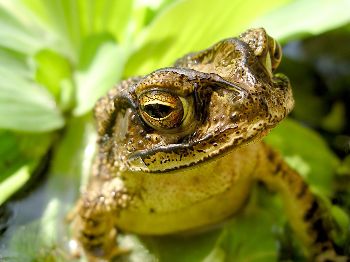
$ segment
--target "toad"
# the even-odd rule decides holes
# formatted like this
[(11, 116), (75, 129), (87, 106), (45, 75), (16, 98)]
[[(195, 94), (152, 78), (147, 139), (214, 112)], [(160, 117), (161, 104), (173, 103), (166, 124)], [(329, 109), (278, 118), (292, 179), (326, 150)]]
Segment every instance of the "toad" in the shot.
[(315, 261), (331, 261), (336, 256), (329, 230), (327, 217), (321, 203), (310, 190), (299, 174), (287, 165), (279, 154), (260, 140), (274, 127), (288, 115), (294, 104), (290, 83), (286, 76), (275, 72), (281, 60), (281, 46), (262, 29), (250, 29), (236, 38), (225, 39), (205, 50), (188, 54), (176, 61), (172, 67), (159, 69), (145, 76), (133, 77), (123, 81), (97, 102), (95, 109), (98, 134), (98, 150), (90, 180), (76, 206), (76, 213), (73, 221), (75, 237), (91, 259), (97, 257), (110, 258), (120, 252), (117, 245), (116, 236), (119, 230), (145, 235), (157, 235), (176, 234), (205, 228), (231, 217), (243, 208), (254, 184), (258, 181), (280, 194), (291, 226), (298, 238), (304, 244), (306, 256)]

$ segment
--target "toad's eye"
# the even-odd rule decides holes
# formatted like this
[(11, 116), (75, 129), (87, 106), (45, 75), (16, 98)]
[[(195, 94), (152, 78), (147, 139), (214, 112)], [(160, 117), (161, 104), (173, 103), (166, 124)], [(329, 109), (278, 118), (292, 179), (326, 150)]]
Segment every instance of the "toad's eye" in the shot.
[(161, 119), (167, 117), (174, 109), (171, 105), (167, 105), (159, 103), (155, 103), (153, 104), (146, 104), (143, 108), (144, 112), (150, 116), (151, 117), (157, 119)]
[(158, 129), (170, 129), (175, 128), (180, 126), (186, 114), (186, 100), (174, 94), (163, 91), (154, 90), (146, 92), (139, 97), (140, 112), (143, 119), (147, 124), (153, 128)]

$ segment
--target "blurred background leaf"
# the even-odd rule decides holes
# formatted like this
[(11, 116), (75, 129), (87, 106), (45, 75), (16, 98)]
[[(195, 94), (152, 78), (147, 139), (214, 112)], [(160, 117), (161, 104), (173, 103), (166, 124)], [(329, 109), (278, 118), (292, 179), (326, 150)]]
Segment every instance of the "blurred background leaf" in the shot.
[(179, 1), (159, 15), (152, 23), (140, 40), (140, 47), (131, 57), (128, 61), (125, 71), (127, 76), (146, 74), (154, 69), (171, 65), (175, 60), (189, 52), (206, 48), (220, 40), (238, 34), (246, 29), (252, 22), (255, 18), (263, 15), (272, 10), (289, 2), (289, 0), (271, 0), (262, 2), (257, 0), (245, 1), (240, 0), (234, 1), (223, 0), (213, 1), (207, 1), (204, 5), (202, 0), (190, 0), (186, 1)]
[(311, 34), (315, 35), (337, 27), (339, 27), (350, 22), (350, 16), (347, 11), (350, 7), (350, 1), (346, 0), (338, 0), (334, 1), (328, 0), (298, 0), (296, 1), (292, 1), (278, 9), (271, 12), (266, 16), (259, 17), (254, 21), (253, 26), (262, 26), (268, 29), (271, 34), (282, 41), (286, 39), (291, 39), (296, 37), (300, 38), (303, 33), (304, 37)]

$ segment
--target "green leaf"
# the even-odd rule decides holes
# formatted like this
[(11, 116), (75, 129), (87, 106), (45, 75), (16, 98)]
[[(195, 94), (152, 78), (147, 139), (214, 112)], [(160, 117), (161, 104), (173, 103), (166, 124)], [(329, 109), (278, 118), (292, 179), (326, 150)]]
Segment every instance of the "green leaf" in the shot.
[[(28, 11), (27, 19), (36, 21), (40, 26), (44, 28), (45, 34), (53, 35), (54, 50), (56, 50), (68, 57), (76, 63), (81, 34), (79, 30), (78, 17), (79, 14), (76, 1), (59, 1), (55, 0), (51, 1), (35, 0), (23, 0), (21, 1), (17, 1), (17, 5)], [(49, 47), (49, 44), (44, 47)]]
[(34, 81), (29, 57), (49, 41), (43, 36), (47, 36), (37, 22), (23, 6), (22, 6), (19, 1), (0, 1), (0, 19), (2, 26), (0, 34), (0, 54), (2, 58), (0, 62), (0, 77), (2, 80), (0, 84), (0, 128), (25, 131), (48, 131), (60, 128), (64, 125), (64, 121), (58, 109), (52, 96), (43, 88), (38, 85)]
[(288, 2), (290, 0), (276, 1), (278, 0), (261, 1), (255, 0), (251, 1), (235, 0), (228, 0), (206, 1), (204, 5), (202, 0), (190, 0), (188, 1), (181, 1), (164, 10), (151, 24), (139, 46), (141, 47), (130, 59), (127, 64), (125, 74), (129, 76), (148, 73), (154, 69), (171, 65), (176, 59), (189, 52), (206, 48), (218, 41), (224, 38), (235, 36), (245, 30), (254, 19)]
[(0, 201), (0, 205), (4, 203), (7, 199), (27, 182), (35, 168), (37, 167), (41, 159), (48, 149), (52, 140), (52, 135), (48, 134), (42, 134), (38, 135), (30, 134), (16, 134), (11, 132), (0, 130)]
[[(86, 4), (86, 1), (80, 0), (80, 6), (85, 5), (85, 10), (89, 10), (89, 12), (81, 12), (82, 16), (84, 16), (84, 23), (81, 23), (85, 31), (93, 29), (93, 33), (107, 32), (112, 34), (119, 42), (125, 42), (127, 35), (128, 25), (130, 21), (132, 11), (133, 3), (131, 0), (119, 1), (110, 0), (96, 1), (89, 2), (89, 8)], [(93, 11), (93, 20), (89, 16)], [(93, 23), (91, 26), (91, 22)]]
[[(28, 181), (30, 177), (30, 165), (23, 165), (6, 179), (0, 183), (0, 193), (1, 191), (0, 198), (0, 205), (2, 204), (12, 195)], [(32, 165), (35, 163), (31, 163)]]
[(5, 68), (5, 65), (0, 65), (0, 78), (4, 80), (0, 84), (0, 128), (25, 131), (32, 131), (41, 132), (54, 130), (63, 127), (64, 123), (64, 119), (59, 111), (53, 98), (46, 90), (28, 79), (17, 76), (15, 68)]
[(32, 73), (29, 69), (27, 61), (27, 56), (14, 50), (9, 49), (0, 47), (0, 56), (1, 58), (0, 67), (6, 68), (10, 68), (14, 71), (15, 71), (17, 76), (27, 78), (31, 77)]
[(73, 66), (69, 60), (65, 57), (58, 53), (52, 50), (48, 49), (42, 49), (36, 54), (34, 58), (36, 63), (36, 68), (35, 77), (36, 81), (45, 87), (52, 94), (54, 98), (57, 103), (59, 109), (63, 112), (65, 112), (73, 108), (74, 104), (74, 92), (75, 87), (73, 81)]
[(204, 261), (215, 250), (219, 240), (224, 230), (220, 229), (205, 233), (189, 236), (170, 236), (156, 237), (140, 238), (143, 242), (144, 248), (156, 257), (158, 261), (162, 261), (173, 262), (180, 261), (187, 262)]
[(227, 233), (226, 237), (223, 241), (222, 245), (226, 251), (226, 261), (231, 261), (244, 262), (248, 261), (255, 262), (264, 262), (277, 261), (278, 253), (278, 232), (284, 225), (286, 221), (279, 196), (273, 195), (264, 188), (256, 187), (253, 192), (249, 202), (242, 212), (232, 219), (226, 227)]
[(260, 17), (251, 25), (261, 27), (265, 27), (271, 35), (277, 38), (284, 39), (289, 38), (294, 35), (300, 35), (302, 33), (315, 34), (319, 34), (326, 31), (343, 25), (350, 22), (350, 17), (349, 13), (350, 5), (350, 1), (346, 0), (295, 0), (269, 13), (265, 16)]
[(346, 121), (346, 109), (344, 103), (340, 102), (335, 102), (332, 106), (331, 110), (327, 116), (323, 119), (322, 124), (322, 128), (330, 132), (337, 133), (341, 133), (341, 131), (345, 129)]
[(305, 127), (290, 119), (286, 119), (274, 129), (271, 132), (265, 139), (266, 142), (274, 147), (279, 149), (287, 162), (301, 174), (309, 183), (315, 189), (324, 195), (329, 197), (332, 193), (332, 181), (334, 177), (335, 171), (339, 165), (339, 161), (335, 154), (331, 151), (324, 140), (315, 132)]
[(2, 80), (0, 83), (0, 128), (25, 131), (47, 131), (60, 128), (65, 124), (62, 116), (56, 105), (55, 101), (49, 92), (34, 82), (33, 73), (30, 68), (30, 64), (27, 56), (17, 51), (6, 48), (0, 48), (0, 53), (3, 57), (0, 61), (0, 77)]
[[(108, 90), (112, 88), (120, 79), (124, 64), (128, 53), (120, 46), (110, 41), (106, 41), (100, 45), (94, 57), (88, 67), (76, 72), (75, 77), (77, 85), (76, 95), (77, 107), (75, 108), (73, 113), (78, 116), (90, 111), (99, 97), (106, 94)], [(86, 48), (86, 53), (80, 56), (84, 58), (91, 54), (90, 48)], [(94, 43), (89, 37), (86, 41), (90, 41)], [(101, 38), (98, 34), (97, 38)]]
[[(337, 174), (341, 177), (342, 176), (349, 176), (350, 178), (350, 154), (348, 154), (343, 160), (341, 164), (340, 165), (337, 170)], [(344, 143), (348, 143), (348, 144), (344, 146), (348, 146), (349, 153), (350, 151), (350, 137), (344, 137)]]
[(12, 1), (0, 0), (0, 21), (1, 25), (0, 36), (0, 46), (22, 53), (29, 54), (33, 54), (39, 49), (50, 41), (50, 33), (45, 31), (39, 26), (37, 22), (25, 8), (21, 5), (19, 1)]
[(72, 58), (72, 61), (78, 61), (77, 56), (79, 53), (83, 39), (90, 35), (102, 33), (110, 33), (117, 39), (122, 41), (125, 37), (133, 2), (129, 0), (121, 1), (106, 0), (96, 1), (76, 0), (78, 1), (64, 0), (60, 1), (30, 0), (22, 0), (22, 2), (36, 17), (39, 22), (47, 27), (47, 31), (52, 31), (57, 37), (63, 48), (65, 54)]
[(36, 78), (35, 76), (36, 81), (46, 87), (53, 96), (58, 100), (60, 94), (62, 81), (66, 80), (71, 78), (72, 71), (72, 67), (70, 63), (66, 58), (54, 51), (47, 49), (42, 49), (35, 55), (34, 59), (37, 64), (36, 73)]

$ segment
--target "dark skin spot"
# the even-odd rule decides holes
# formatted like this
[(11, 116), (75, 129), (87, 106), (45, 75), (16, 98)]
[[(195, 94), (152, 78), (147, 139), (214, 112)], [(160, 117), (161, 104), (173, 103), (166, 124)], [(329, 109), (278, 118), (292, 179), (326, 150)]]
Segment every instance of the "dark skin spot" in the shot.
[(318, 243), (323, 243), (327, 241), (328, 240), (328, 236), (327, 232), (324, 227), (323, 220), (320, 218), (318, 218), (313, 224), (313, 226), (312, 226), (315, 232), (317, 232), (317, 236), (315, 242)]
[(268, 151), (267, 157), (269, 160), (269, 161), (273, 162), (275, 158), (275, 155), (273, 151)]
[(281, 173), (280, 172), (282, 169), (282, 162), (278, 162), (276, 165), (276, 167), (274, 173), (275, 174)]
[(305, 221), (308, 221), (312, 219), (319, 208), (319, 206), (316, 200), (313, 200), (313, 201), (308, 211), (305, 213), (304, 218)]
[(307, 191), (308, 187), (306, 183), (302, 183), (304, 184), (302, 185), (300, 190), (298, 194), (297, 193), (297, 198), (299, 199), (303, 197)]
[(82, 236), (88, 240), (89, 241), (91, 241), (97, 238), (101, 238), (105, 236), (104, 235), (103, 233), (101, 234), (96, 234), (98, 235), (94, 234), (90, 234), (85, 232), (82, 232)]

